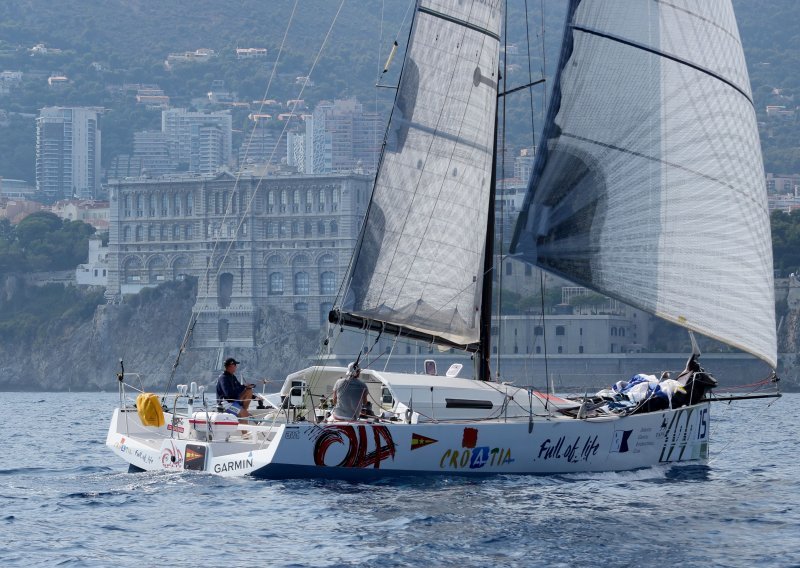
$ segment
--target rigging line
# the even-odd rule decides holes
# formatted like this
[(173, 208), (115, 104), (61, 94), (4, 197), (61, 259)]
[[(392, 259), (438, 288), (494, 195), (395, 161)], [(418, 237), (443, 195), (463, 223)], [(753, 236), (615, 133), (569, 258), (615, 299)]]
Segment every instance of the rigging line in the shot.
[[(228, 214), (233, 212), (233, 207), (236, 191), (239, 187), (243, 169), (239, 168), (236, 173), (236, 178), (233, 185), (230, 201), (224, 205), (223, 216), (220, 222), (219, 231), (214, 238), (214, 245), (211, 250), (210, 257), (213, 261), (219, 247)], [(275, 76), (277, 67), (293, 22), (299, 0), (295, 0), (294, 5), (285, 29), (278, 53), (273, 64), (271, 73), (259, 107), (259, 114), (264, 108), (264, 103), (272, 85), (272, 81)], [(218, 278), (239, 232), (250, 209), (256, 191), (254, 191), (244, 212), (240, 212), (241, 217), (233, 237), (229, 242), (214, 273), (214, 280)], [(245, 148), (244, 162), (246, 161), (255, 133), (256, 125), (254, 124)], [(211, 295), (207, 285), (205, 293), (201, 295), (202, 287), (202, 280), (198, 284), (198, 296), (204, 300), (209, 299)], [(210, 262), (206, 267), (203, 279), (207, 282), (213, 266)]]
[[(281, 139), (284, 137), (293, 117), (303, 93), (325, 47), (346, 0), (341, 0), (341, 2), (313, 62), (305, 81), (304, 81), (296, 98), (294, 99), (289, 118), (286, 122), (267, 162), (271, 163)], [(242, 213), (238, 224), (234, 236), (238, 235), (240, 230), (246, 219), (251, 209), (259, 190), (261, 188), (267, 173), (266, 168), (262, 172), (251, 195), (244, 212)], [(223, 256), (223, 261), (227, 257), (235, 242), (235, 238), (230, 240)], [(215, 276), (218, 276), (222, 268), (222, 262), (220, 266)], [(227, 215), (228, 211), (223, 219), (223, 223)]]
[[(545, 295), (544, 270), (539, 269), (540, 281), (540, 290), (542, 333), (543, 350), (544, 354), (545, 378), (545, 389), (547, 396), (545, 400), (545, 409), (549, 412), (548, 403), (549, 405), (550, 388), (547, 346), (547, 328), (545, 320), (545, 305), (544, 301)], [(534, 331), (534, 338), (536, 337), (535, 330)]]
[[(291, 122), (303, 93), (326, 45), (332, 30), (336, 22), (344, 4), (345, 0), (342, 0), (323, 41), (318, 51), (314, 61), (295, 99), (294, 99), (289, 118), (285, 123), (268, 159), (267, 164), (272, 163), (280, 142), (283, 138)], [(260, 188), (267, 174), (267, 168), (265, 167), (261, 174), (251, 195), (244, 212), (242, 212), (240, 219), (235, 232), (237, 236), (244, 222), (250, 211)], [(234, 244), (235, 239), (231, 239), (223, 256), (223, 261), (228, 255)], [(285, 42), (290, 27), (294, 16), (294, 9), (293, 9), (289, 24), (286, 29), (283, 40)], [(270, 85), (277, 66), (278, 58), (273, 66), (273, 71), (270, 78)], [(215, 275), (217, 278), (222, 268), (222, 261)], [(242, 170), (240, 169), (237, 175), (241, 176)], [(226, 215), (223, 219), (223, 224), (227, 215), (226, 209)], [(299, 0), (296, 0), (295, 7), (296, 7)], [(255, 124), (252, 132), (255, 133)], [(283, 50), (283, 42), (280, 49)], [(262, 98), (262, 108), (264, 103)], [(237, 185), (239, 178), (237, 177)]]
[[(497, 339), (498, 347), (495, 359), (495, 377), (500, 378), (500, 369), (501, 351), (498, 346), (502, 344), (503, 335), (502, 316), (503, 280), (504, 238), (505, 200), (503, 195), (500, 200), (500, 224), (499, 231), (495, 227), (495, 235), (486, 234), (486, 239), (495, 239), (499, 232), (499, 245), (496, 258), (492, 259), (492, 266), (494, 271), (495, 260), (499, 260), (497, 264), (499, 269), (497, 292), (497, 303), (495, 314), (498, 324), (498, 330)], [(506, 125), (506, 99), (502, 98), (502, 133), (499, 147), (500, 165), (500, 179), (504, 180), (500, 191), (502, 196), (507, 186), (505, 182)], [(508, 1), (506, 0), (504, 7), (503, 46), (503, 69), (502, 78), (503, 92), (507, 90), (508, 50)], [(490, 182), (495, 184), (495, 195), (489, 197), (497, 202), (497, 178)], [(494, 137), (497, 137), (497, 115), (495, 121)], [(491, 158), (496, 162), (498, 155)], [(489, 353), (481, 356), (492, 357)], [(487, 308), (486, 306), (481, 306), (482, 310)], [(491, 337), (491, 323), (489, 333)], [(488, 308), (491, 312), (491, 304)], [(498, 103), (500, 98), (498, 93)]]
[[(542, 61), (540, 69), (541, 69), (541, 76), (546, 78), (546, 57), (545, 34), (544, 4), (544, 0), (540, 0), (540, 10), (541, 32), (541, 55)], [(543, 102), (542, 106), (543, 112), (546, 112), (547, 106), (547, 95), (548, 91), (545, 87), (543, 95)]]
[[(259, 113), (262, 111), (273, 80), (276, 74), (277, 65), (280, 60), (296, 11), (299, 0), (296, 0), (286, 26), (283, 38), (266, 87), (259, 106)], [(212, 260), (216, 254), (217, 249), (222, 239), (222, 232), (229, 214), (232, 210), (232, 205), (236, 191), (239, 187), (243, 169), (239, 168), (237, 172), (232, 191), (230, 203), (226, 204), (220, 224), (220, 232), (215, 235), (214, 245), (210, 254)], [(214, 275), (216, 281), (219, 275), (225, 260), (230, 252), (233, 243), (231, 239), (219, 265)], [(237, 226), (234, 237), (238, 236), (239, 229), (248, 213), (253, 200), (252, 195), (245, 211), (240, 213), (242, 218)], [(246, 161), (255, 133), (256, 125), (254, 124), (245, 149), (244, 161)], [(207, 283), (212, 264), (208, 264), (203, 276)], [(207, 284), (205, 295), (200, 297), (205, 300), (210, 296), (210, 291)], [(198, 282), (198, 293), (201, 289), (200, 286), (203, 282)]]
[[(528, 0), (525, 0), (525, 18), (526, 40), (526, 50), (528, 58), (528, 69), (530, 87), (545, 81), (544, 75), (538, 82), (530, 83), (533, 79), (532, 74), (530, 35), (529, 23)], [(528, 93), (529, 97), (531, 124), (532, 146), (534, 154), (535, 155), (536, 140), (534, 118), (534, 106), (533, 91), (529, 89)]]
[(694, 69), (711, 77), (729, 86), (738, 92), (753, 106), (755, 105), (751, 97), (740, 87), (732, 81), (709, 69), (697, 64), (677, 56), (619, 36), (583, 26), (572, 24), (571, 29), (575, 30), (606, 39), (644, 51)]

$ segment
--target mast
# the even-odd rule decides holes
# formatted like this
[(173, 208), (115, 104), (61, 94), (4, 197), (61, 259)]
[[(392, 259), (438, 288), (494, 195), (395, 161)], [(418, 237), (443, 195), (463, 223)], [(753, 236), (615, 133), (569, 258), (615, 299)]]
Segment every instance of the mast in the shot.
[[(493, 158), (491, 170), (486, 235), (484, 251), (484, 262), (482, 282), (481, 309), (479, 329), (480, 334), (478, 354), (479, 360), (478, 379), (484, 381), (491, 380), (490, 360), (491, 356), (491, 327), (494, 265), (495, 215), (496, 173), (498, 142), (497, 144), (499, 114), (496, 108), (495, 115), (493, 150)], [(498, 72), (498, 94), (501, 78)]]

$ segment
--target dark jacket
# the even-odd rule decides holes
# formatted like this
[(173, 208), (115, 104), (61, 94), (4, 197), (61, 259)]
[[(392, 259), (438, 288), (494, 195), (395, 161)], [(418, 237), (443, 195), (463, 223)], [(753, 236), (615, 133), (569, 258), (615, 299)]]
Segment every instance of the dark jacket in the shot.
[(226, 401), (233, 402), (238, 400), (245, 389), (245, 386), (240, 383), (235, 375), (226, 371), (224, 371), (218, 378), (216, 388), (217, 398), (218, 402)]

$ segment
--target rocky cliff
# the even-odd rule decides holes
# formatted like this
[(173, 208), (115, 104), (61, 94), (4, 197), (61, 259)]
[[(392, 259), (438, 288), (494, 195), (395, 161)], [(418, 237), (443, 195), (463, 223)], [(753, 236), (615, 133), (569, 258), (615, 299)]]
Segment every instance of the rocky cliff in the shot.
[[(248, 382), (271, 380), (273, 389), (289, 373), (311, 364), (320, 347), (320, 337), (287, 314), (271, 309), (260, 314), (256, 332), (257, 348), (199, 349), (189, 346), (183, 353), (172, 377), (180, 346), (189, 326), (196, 290), (194, 281), (167, 283), (157, 288), (148, 289), (118, 305), (104, 304), (101, 291), (79, 292), (95, 302), (84, 305), (76, 298), (74, 307), (59, 306), (61, 316), (44, 318), (38, 313), (38, 322), (27, 335), (9, 333), (7, 321), (0, 321), (0, 391), (17, 390), (116, 390), (121, 358), (124, 362), (127, 383), (160, 393), (169, 386), (194, 381), (212, 388), (225, 357), (232, 356), (243, 362), (239, 370), (240, 377)], [(800, 282), (795, 282), (779, 298), (784, 305), (779, 334), (780, 359), (778, 372), (785, 390), (796, 390), (800, 384), (800, 359), (798, 345), (800, 341)], [(34, 288), (20, 277), (6, 277), (0, 284), (0, 315), (8, 313), (27, 296), (29, 302)], [(33, 316), (27, 316), (15, 325), (26, 325)]]
[[(33, 339), (17, 338), (0, 342), (0, 390), (116, 390), (121, 358), (124, 362), (127, 382), (160, 393), (170, 380), (180, 345), (187, 331), (195, 298), (194, 281), (168, 283), (154, 289), (149, 289), (119, 305), (100, 304), (85, 319), (61, 317), (39, 328)], [(308, 356), (314, 355), (319, 344), (316, 332), (309, 332), (299, 323), (282, 313), (267, 311), (261, 315), (257, 331), (259, 348), (194, 349), (190, 346), (185, 350), (175, 371), (172, 385), (192, 381), (211, 386), (220, 372), (220, 360), (230, 355), (244, 362), (240, 370), (245, 379), (252, 381), (268, 378), (276, 380), (284, 378), (288, 369), (295, 370), (308, 364)], [(15, 277), (8, 277), (0, 288), (0, 311), (25, 292), (25, 284)]]

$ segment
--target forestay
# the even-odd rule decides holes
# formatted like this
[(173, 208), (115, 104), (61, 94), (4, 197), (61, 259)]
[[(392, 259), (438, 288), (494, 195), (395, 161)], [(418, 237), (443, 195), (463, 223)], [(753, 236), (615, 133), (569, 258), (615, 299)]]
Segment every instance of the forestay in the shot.
[(465, 345), (477, 342), (483, 261), (492, 164), (497, 95), (499, 44), (502, 10), (500, 0), (426, 0), (419, 2), (393, 111), (390, 119), (386, 143), (359, 247), (350, 274), (342, 311), (364, 319), (386, 322)]
[(747, 351), (776, 366), (776, 337), (770, 228), (757, 125), (742, 48), (730, 0), (689, 1), (573, 0), (569, 7), (562, 54), (539, 155), (512, 246), (521, 257), (565, 277), (681, 325)]

